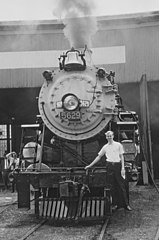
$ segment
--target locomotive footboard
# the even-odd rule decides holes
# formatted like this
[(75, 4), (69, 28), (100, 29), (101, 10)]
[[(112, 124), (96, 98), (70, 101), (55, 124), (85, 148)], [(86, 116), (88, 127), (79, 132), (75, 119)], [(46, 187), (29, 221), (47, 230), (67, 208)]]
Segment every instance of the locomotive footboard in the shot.
[[(104, 197), (83, 197), (81, 200), (77, 198), (60, 198), (62, 199), (54, 198), (39, 198), (39, 216), (45, 218), (50, 218), (56, 220), (74, 220), (78, 221), (89, 220), (100, 220), (105, 219), (105, 217), (111, 214), (111, 207), (109, 203), (109, 195), (107, 196), (107, 195)], [(103, 190), (109, 194), (109, 189), (105, 190)]]

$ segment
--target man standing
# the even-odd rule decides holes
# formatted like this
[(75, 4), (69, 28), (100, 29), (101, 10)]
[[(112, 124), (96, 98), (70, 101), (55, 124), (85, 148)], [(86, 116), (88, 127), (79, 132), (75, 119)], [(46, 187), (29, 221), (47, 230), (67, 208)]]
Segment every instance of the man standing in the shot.
[(15, 183), (12, 173), (17, 167), (18, 169), (19, 163), (19, 158), (17, 158), (17, 156), (16, 152), (11, 152), (7, 154), (6, 155), (6, 159), (8, 163), (8, 172), (9, 170), (8, 174), (8, 178), (10, 178), (10, 180), (12, 188), (12, 192), (16, 191), (15, 190)]
[(125, 172), (124, 159), (123, 152), (124, 154), (123, 146), (118, 142), (114, 141), (114, 134), (112, 131), (108, 131), (105, 133), (108, 143), (104, 145), (92, 163), (85, 167), (86, 170), (91, 167), (99, 161), (104, 154), (106, 157), (106, 162), (108, 178), (109, 182), (111, 178), (112, 189), (112, 193), (113, 205), (117, 208), (124, 207), (124, 208), (129, 211), (133, 211), (129, 205), (128, 195), (127, 194), (125, 180)]
[(8, 175), (10, 171), (8, 168), (9, 164), (7, 158), (6, 157), (7, 151), (5, 151), (4, 155), (2, 156), (4, 156), (3, 160), (3, 164), (2, 175), (3, 181), (5, 188), (5, 190), (8, 190), (9, 186), (9, 182)]

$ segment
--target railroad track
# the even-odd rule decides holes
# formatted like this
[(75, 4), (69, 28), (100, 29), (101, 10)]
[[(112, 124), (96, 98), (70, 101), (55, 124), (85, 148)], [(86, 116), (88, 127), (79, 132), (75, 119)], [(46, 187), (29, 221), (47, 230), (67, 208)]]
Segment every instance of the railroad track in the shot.
[(47, 222), (47, 220), (43, 220), (35, 226), (22, 237), (18, 240), (26, 240), (27, 239), (35, 232), (43, 225)]
[[(80, 239), (86, 240), (89, 236), (89, 239), (96, 240), (104, 240), (105, 233), (110, 219), (110, 217), (107, 217), (103, 224), (96, 226), (96, 227), (92, 225), (91, 226), (80, 226), (76, 225), (76, 224), (70, 227), (69, 225), (69, 235), (68, 232), (68, 226), (60, 226), (56, 232), (57, 226), (50, 226), (48, 223), (48, 225), (47, 227), (48, 220), (43, 220), (27, 232), (24, 236), (19, 239), (22, 240), (26, 240), (39, 239), (43, 239), (38, 237), (40, 236), (44, 236), (46, 240), (53, 239), (59, 240), (66, 239), (72, 240), (75, 239), (75, 235), (77, 240)], [(50, 229), (48, 231), (48, 227), (49, 226)], [(91, 231), (91, 237), (89, 234)], [(81, 227), (81, 231), (80, 232), (80, 227)], [(66, 237), (66, 233), (67, 231), (67, 235)], [(78, 228), (78, 232), (77, 230)], [(88, 233), (87, 231), (88, 229)]]
[[(88, 239), (98, 240), (102, 240), (108, 224), (109, 218), (106, 219), (104, 223), (103, 222), (97, 223), (97, 220), (95, 227), (92, 222), (88, 223), (85, 221), (81, 221), (80, 223), (72, 221), (64, 222), (65, 223), (59, 221), (58, 225), (55, 221), (46, 219), (48, 218), (40, 220), (35, 217), (31, 216), (27, 210), (23, 210), (17, 209), (17, 201), (12, 202), (7, 202), (0, 205), (0, 217), (5, 220), (0, 224), (0, 228), (4, 230), (4, 238), (6, 235), (6, 239), (18, 239), (22, 240), (43, 239), (44, 235), (46, 240), (52, 239), (52, 236), (57, 236), (54, 239), (58, 240), (65, 239), (73, 240), (75, 235), (77, 239), (84, 239), (84, 240)], [(68, 224), (69, 226), (69, 233), (68, 238), (65, 237), (68, 232)], [(58, 227), (59, 223), (61, 227)], [(58, 228), (58, 233), (57, 231)]]
[(4, 212), (6, 210), (11, 206), (17, 204), (17, 201), (13, 201), (15, 202), (2, 204), (0, 206), (0, 214)]
[[(36, 218), (32, 214), (32, 212), (25, 210), (17, 210), (17, 206), (15, 202), (14, 204), (9, 204), (0, 206), (0, 212), (1, 222), (0, 226), (1, 238), (4, 240), (13, 240), (17, 239), (24, 240), (51, 240), (55, 239), (56, 240), (64, 240), (62, 239), (69, 240), (75, 239), (86, 240), (103, 240), (110, 239), (112, 233), (111, 229), (113, 224), (111, 216), (111, 224), (107, 234), (107, 229), (110, 218), (107, 218), (104, 222), (93, 224), (85, 225), (80, 223), (60, 225), (52, 221), (46, 219), (41, 220)], [(159, 240), (159, 229), (156, 224), (156, 230), (154, 227), (153, 237), (148, 239)], [(127, 215), (121, 212), (120, 214), (122, 218), (122, 214), (125, 217)], [(132, 215), (128, 214), (128, 219), (130, 219)], [(147, 238), (143, 233), (143, 239), (147, 239)], [(135, 238), (136, 235), (134, 233), (134, 240)], [(127, 238), (122, 238), (125, 239)]]

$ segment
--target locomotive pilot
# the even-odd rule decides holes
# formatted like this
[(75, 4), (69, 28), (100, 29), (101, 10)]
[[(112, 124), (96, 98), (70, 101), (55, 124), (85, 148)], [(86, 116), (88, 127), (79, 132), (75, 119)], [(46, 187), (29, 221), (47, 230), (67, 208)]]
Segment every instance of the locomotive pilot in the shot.
[(86, 170), (91, 167), (95, 164), (100, 160), (102, 156), (106, 155), (106, 161), (107, 171), (108, 181), (111, 183), (112, 187), (111, 186), (113, 204), (115, 209), (118, 208), (124, 207), (126, 210), (131, 211), (132, 209), (129, 205), (128, 195), (127, 192), (126, 187), (125, 172), (124, 159), (123, 152), (124, 154), (123, 146), (118, 142), (114, 141), (114, 133), (111, 131), (107, 131), (105, 134), (106, 138), (108, 142), (109, 143), (105, 144), (99, 152), (97, 157), (96, 157), (92, 163), (85, 167)]

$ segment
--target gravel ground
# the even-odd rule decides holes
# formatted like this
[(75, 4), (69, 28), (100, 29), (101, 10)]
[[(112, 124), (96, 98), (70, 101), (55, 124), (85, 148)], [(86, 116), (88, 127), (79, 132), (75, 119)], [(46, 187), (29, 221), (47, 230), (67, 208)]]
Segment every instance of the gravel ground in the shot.
[(133, 212), (128, 212), (122, 209), (118, 210), (112, 215), (111, 220), (109, 226), (107, 230), (107, 238), (104, 239), (111, 240), (119, 240), (117, 239), (124, 240), (155, 240), (156, 233), (159, 227), (159, 194), (156, 189), (152, 186), (136, 186), (130, 193), (130, 203), (133, 209)]
[(59, 227), (55, 227), (47, 225), (43, 226), (36, 232), (27, 239), (30, 240), (35, 240), (44, 239), (44, 238), (40, 237), (45, 235), (45, 240), (85, 240), (92, 240), (94, 236), (96, 236), (97, 232), (98, 234), (100, 230), (100, 225), (90, 226), (75, 226)]
[[(153, 186), (135, 186), (130, 192), (130, 204), (134, 210), (132, 212), (128, 212), (123, 209), (118, 210), (112, 214), (104, 240), (108, 240), (155, 240), (155, 236), (157, 231), (159, 227), (159, 194)], [(16, 193), (4, 192), (0, 192), (0, 209), (7, 207), (0, 215), (0, 240), (15, 240), (19, 239), (38, 223), (39, 221), (34, 215), (32, 209), (28, 211), (21, 210), (17, 209), (17, 204), (14, 204), (7, 208), (8, 203), (12, 203), (16, 201)], [(65, 228), (63, 227), (53, 226), (49, 224), (46, 224), (36, 231), (33, 235), (29, 237), (29, 240), (38, 240), (42, 239), (49, 240), (55, 239), (56, 240), (70, 239), (70, 235), (74, 234), (74, 240), (89, 240), (95, 233), (100, 231), (100, 225), (90, 226), (85, 227), (83, 226), (68, 226)], [(82, 236), (84, 232), (85, 237)]]
[(29, 215), (29, 211), (25, 211), (17, 210), (17, 206), (16, 205), (12, 205), (12, 206), (8, 208), (1, 214), (0, 215), (0, 240), (15, 240), (19, 239), (25, 234), (33, 227), (39, 222), (31, 213)]

